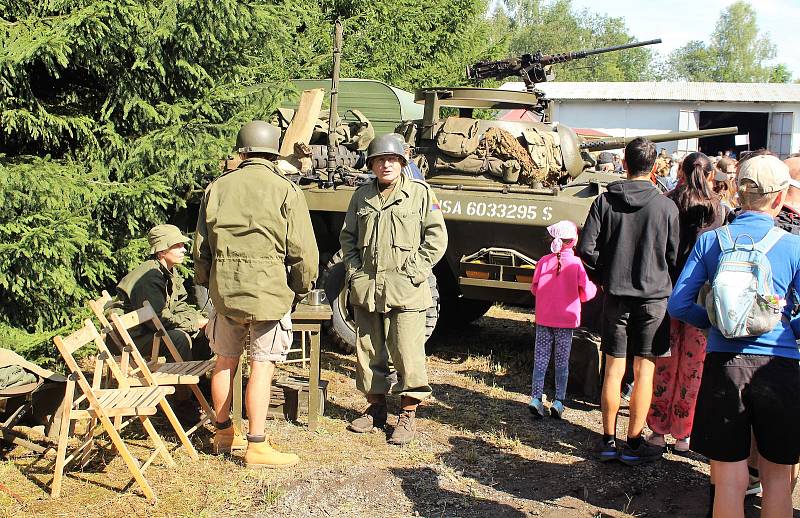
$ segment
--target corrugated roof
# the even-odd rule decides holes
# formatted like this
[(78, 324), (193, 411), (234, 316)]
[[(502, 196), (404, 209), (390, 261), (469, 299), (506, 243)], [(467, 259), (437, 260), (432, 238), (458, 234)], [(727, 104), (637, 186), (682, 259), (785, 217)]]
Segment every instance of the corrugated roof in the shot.
[[(766, 83), (722, 83), (700, 82), (550, 82), (536, 85), (551, 99), (598, 100), (624, 100), (738, 102), (800, 103), (800, 84)], [(500, 88), (511, 90), (524, 90), (524, 84), (520, 82), (508, 82)]]

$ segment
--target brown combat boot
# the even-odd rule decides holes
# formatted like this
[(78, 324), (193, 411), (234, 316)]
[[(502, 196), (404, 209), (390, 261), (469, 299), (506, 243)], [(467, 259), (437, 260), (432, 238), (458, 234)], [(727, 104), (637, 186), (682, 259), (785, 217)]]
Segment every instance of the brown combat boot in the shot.
[(215, 454), (229, 453), (233, 450), (240, 450), (245, 449), (248, 445), (247, 440), (239, 434), (236, 434), (233, 426), (222, 429), (217, 429), (214, 435), (212, 449)]
[(245, 465), (249, 468), (275, 468), (288, 467), (298, 463), (299, 458), (296, 454), (290, 453), (281, 453), (274, 449), (270, 440), (265, 437), (259, 437), (257, 442), (254, 441), (255, 437), (248, 436), (247, 448), (244, 459)]
[(416, 435), (415, 410), (402, 410), (399, 415), (397, 424), (388, 442), (394, 445), (403, 445), (412, 441)]
[(388, 413), (385, 396), (368, 395), (368, 400), (370, 403), (362, 415), (349, 423), (348, 430), (358, 433), (363, 433), (370, 432), (375, 428), (383, 428), (387, 422)]

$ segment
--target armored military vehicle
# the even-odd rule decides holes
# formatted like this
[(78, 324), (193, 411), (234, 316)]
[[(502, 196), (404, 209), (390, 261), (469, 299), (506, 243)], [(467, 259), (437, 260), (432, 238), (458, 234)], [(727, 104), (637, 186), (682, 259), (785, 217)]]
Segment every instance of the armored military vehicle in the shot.
[[(494, 303), (531, 304), (530, 283), (537, 259), (549, 252), (545, 227), (565, 218), (581, 225), (594, 198), (602, 192), (606, 184), (622, 178), (616, 174), (597, 172), (591, 150), (623, 148), (631, 138), (585, 142), (569, 127), (547, 121), (547, 100), (534, 84), (548, 79), (547, 65), (598, 53), (608, 52), (654, 42), (643, 43), (553, 56), (527, 55), (515, 59), (478, 63), (467, 71), (472, 79), (520, 75), (529, 87), (523, 92), (476, 88), (434, 88), (417, 91), (415, 99), (424, 106), (423, 118), (401, 123), (397, 129), (414, 150), (414, 159), (439, 199), (449, 234), (448, 250), (429, 280), (435, 300), (428, 312), (429, 335), (440, 320), (450, 325), (469, 322), (483, 315)], [(318, 282), (325, 290), (334, 312), (328, 331), (341, 349), (352, 352), (356, 336), (349, 308), (338, 238), (351, 195), (361, 182), (372, 181), (368, 171), (356, 169), (357, 156), (329, 146), (328, 167), (301, 176), (299, 180), (307, 199), (321, 255), (328, 260)], [(502, 110), (524, 108), (538, 115), (539, 122), (509, 122), (472, 118), (474, 109)], [(736, 128), (672, 133), (647, 136), (656, 142), (734, 133)], [(331, 113), (336, 113), (338, 79), (335, 73), (332, 85)], [(445, 108), (459, 114), (442, 117)], [(328, 137), (335, 141), (332, 127)]]

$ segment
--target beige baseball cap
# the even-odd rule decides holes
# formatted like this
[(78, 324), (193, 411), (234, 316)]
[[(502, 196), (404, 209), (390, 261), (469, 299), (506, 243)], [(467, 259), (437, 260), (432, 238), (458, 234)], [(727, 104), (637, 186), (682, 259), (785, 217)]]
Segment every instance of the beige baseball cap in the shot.
[(166, 250), (179, 243), (185, 243), (190, 240), (187, 236), (183, 235), (176, 226), (167, 224), (154, 226), (148, 233), (148, 242), (150, 246), (150, 252), (154, 253)]
[(788, 188), (790, 184), (791, 179), (788, 166), (775, 156), (769, 155), (759, 155), (748, 159), (740, 163), (737, 179), (740, 184), (745, 180), (749, 180), (756, 185), (747, 187), (747, 191), (763, 194), (778, 192)]

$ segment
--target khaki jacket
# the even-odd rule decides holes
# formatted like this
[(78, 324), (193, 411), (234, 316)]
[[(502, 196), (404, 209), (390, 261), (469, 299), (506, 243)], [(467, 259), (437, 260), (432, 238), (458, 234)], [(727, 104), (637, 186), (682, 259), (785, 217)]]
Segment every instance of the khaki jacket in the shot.
[(350, 290), (350, 302), (371, 311), (386, 312), (392, 309), (426, 310), (432, 303), (430, 288), (427, 281), (433, 267), (443, 256), (447, 246), (447, 232), (439, 203), (430, 187), (424, 182), (409, 179), (401, 175), (388, 199), (382, 205), (376, 181), (362, 186), (356, 190), (351, 200), (340, 237)]
[[(153, 258), (142, 263), (123, 278), (117, 286), (117, 296), (122, 304), (122, 308), (125, 313), (140, 309), (145, 301), (149, 302), (167, 330), (172, 329), (179, 329), (191, 335), (198, 331), (199, 320), (203, 317), (202, 313), (187, 302), (188, 296), (183, 283), (183, 279), (175, 272), (170, 272)], [(131, 336), (137, 336), (147, 331), (138, 326), (131, 330)], [(155, 327), (149, 322), (150, 331), (155, 331)]]
[(239, 168), (223, 175), (210, 184), (206, 190), (200, 208), (193, 251), (196, 283), (209, 286), (210, 296), (218, 312), (231, 318), (257, 321), (278, 320), (309, 292), (318, 272), (318, 251), (307, 205), (301, 190), (281, 173), (273, 163), (265, 159), (254, 158), (243, 161)]

